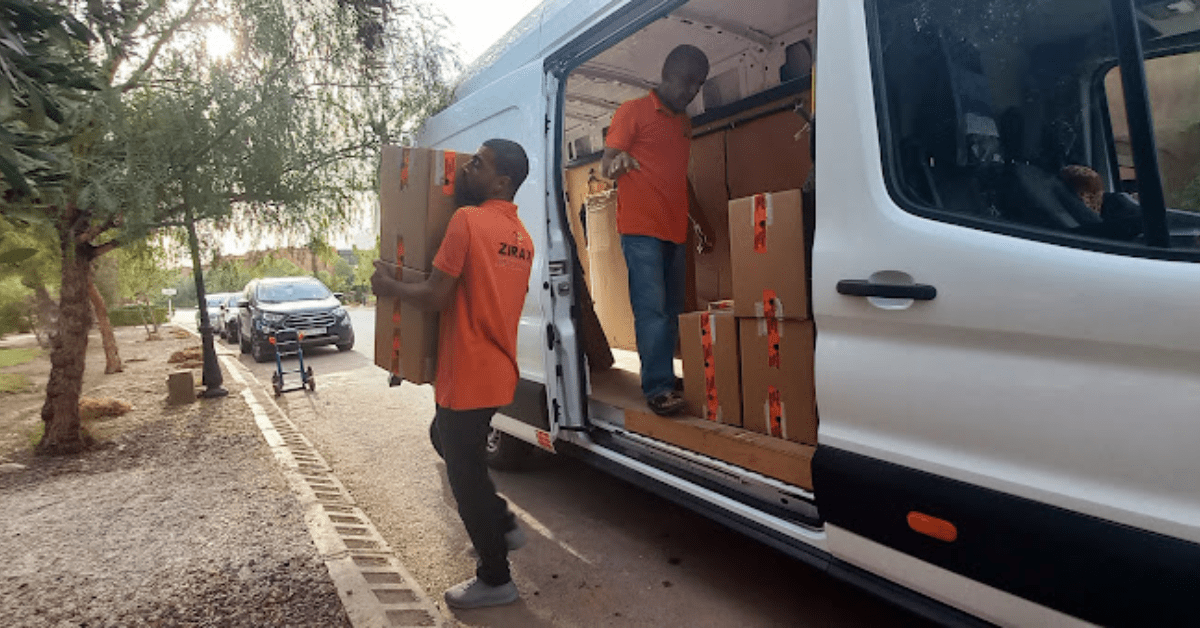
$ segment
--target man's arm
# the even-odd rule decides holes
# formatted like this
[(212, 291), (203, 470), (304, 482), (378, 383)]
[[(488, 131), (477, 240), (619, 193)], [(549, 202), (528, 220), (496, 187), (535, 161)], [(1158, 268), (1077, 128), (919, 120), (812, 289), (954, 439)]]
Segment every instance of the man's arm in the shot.
[(394, 278), (396, 265), (380, 260), (374, 260), (375, 271), (371, 278), (372, 291), (375, 295), (397, 297), (425, 311), (443, 311), (452, 301), (458, 278), (448, 274), (435, 267), (429, 278), (422, 282), (404, 283)]
[(601, 166), (601, 174), (606, 178), (615, 180), (624, 174), (632, 170), (640, 169), (640, 164), (627, 152), (614, 148), (606, 147), (604, 153)]

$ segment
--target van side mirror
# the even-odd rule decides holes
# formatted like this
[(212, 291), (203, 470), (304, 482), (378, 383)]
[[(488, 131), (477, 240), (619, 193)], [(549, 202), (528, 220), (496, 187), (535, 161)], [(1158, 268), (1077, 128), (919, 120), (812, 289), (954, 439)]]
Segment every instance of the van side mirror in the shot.
[(239, 298), (237, 302), (237, 307), (243, 309), (248, 309), (249, 305), (249, 301), (244, 298)]
[(333, 294), (339, 301), (344, 302), (344, 293), (340, 292), (334, 292)]

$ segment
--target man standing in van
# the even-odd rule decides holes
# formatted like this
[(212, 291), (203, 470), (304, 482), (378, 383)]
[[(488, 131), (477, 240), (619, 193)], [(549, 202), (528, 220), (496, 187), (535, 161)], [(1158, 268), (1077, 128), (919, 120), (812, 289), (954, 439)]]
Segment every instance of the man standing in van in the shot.
[(435, 392), (436, 410), (431, 432), (435, 447), (445, 461), (447, 474), (462, 520), (479, 558), (475, 577), (445, 591), (446, 604), (455, 608), (475, 608), (512, 603), (519, 595), (510, 575), (507, 552), (524, 543), (524, 533), (517, 527), (504, 499), (498, 496), (486, 468), (485, 451), (492, 416), (499, 407), (512, 403), (518, 378), (517, 332), (528, 284), (534, 252), (531, 239), (517, 213), (513, 198), (529, 172), (528, 160), (522, 146), (507, 140), (489, 139), (456, 176), (455, 191), (460, 207), (452, 217), (428, 281), (405, 284), (394, 279), (395, 267), (378, 260), (371, 284), (376, 295), (394, 296), (426, 310), (441, 312)]
[(695, 46), (681, 45), (671, 51), (663, 64), (660, 84), (646, 96), (623, 103), (615, 113), (607, 135), (601, 172), (618, 183), (617, 225), (628, 270), (630, 299), (634, 315), (636, 340), (641, 362), (641, 388), (650, 408), (659, 415), (674, 415), (681, 411), (685, 403), (677, 389), (673, 361), (678, 335), (678, 317), (684, 306), (686, 275), (686, 244), (691, 194), (688, 176), (691, 135), (690, 119), (685, 110), (704, 84), (710, 67), (706, 55)]

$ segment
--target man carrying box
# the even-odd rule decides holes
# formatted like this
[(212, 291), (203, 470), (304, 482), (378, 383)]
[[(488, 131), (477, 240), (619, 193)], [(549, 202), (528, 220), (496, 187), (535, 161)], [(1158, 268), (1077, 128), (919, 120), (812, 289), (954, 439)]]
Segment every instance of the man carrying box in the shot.
[(396, 297), (428, 311), (441, 311), (435, 391), (436, 411), (431, 433), (436, 449), (443, 458), (462, 521), (480, 559), (475, 577), (445, 591), (447, 605), (457, 608), (475, 608), (515, 602), (519, 594), (510, 576), (507, 554), (510, 545), (517, 546), (524, 541), (503, 499), (498, 496), (486, 468), (485, 451), (492, 416), (498, 408), (512, 402), (518, 378), (517, 355), (517, 331), (532, 265), (533, 245), (512, 201), (528, 172), (527, 156), (521, 146), (508, 140), (488, 139), (455, 178), (455, 195), (461, 206), (454, 214), (435, 258), (430, 278), (420, 283), (403, 283), (395, 279), (395, 267), (377, 259), (371, 285), (376, 295)]
[[(645, 97), (628, 101), (616, 111), (607, 134), (602, 173), (618, 182), (617, 226), (627, 266), (636, 340), (641, 362), (641, 388), (650, 408), (659, 415), (676, 415), (686, 405), (677, 390), (673, 362), (678, 336), (678, 317), (684, 307), (686, 275), (686, 242), (692, 192), (688, 176), (691, 135), (690, 119), (685, 110), (704, 84), (710, 67), (706, 55), (695, 46), (681, 45), (671, 51), (663, 64), (661, 83)], [(702, 213), (696, 212), (697, 225), (706, 227)], [(704, 240), (710, 240), (711, 229), (703, 229)]]

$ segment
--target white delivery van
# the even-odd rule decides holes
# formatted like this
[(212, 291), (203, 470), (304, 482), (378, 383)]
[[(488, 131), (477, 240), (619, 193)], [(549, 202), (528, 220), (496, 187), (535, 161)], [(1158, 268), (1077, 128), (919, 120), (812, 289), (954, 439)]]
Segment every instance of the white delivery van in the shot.
[[(528, 150), (532, 172), (517, 197), (521, 216), (536, 242), (536, 261), (521, 325), (519, 398), (494, 421), (493, 459), (508, 464), (529, 445), (574, 454), (928, 617), (949, 624), (1167, 626), (1193, 624), (1200, 579), (1200, 51), (1200, 6), (1193, 0), (715, 0), (549, 0), (537, 8), (468, 72), (449, 107), (426, 122), (419, 145), (472, 152), (491, 136), (517, 140)], [(692, 180), (717, 229), (716, 251), (690, 260), (689, 306), (697, 309), (730, 296), (727, 201), (802, 187), (815, 162), (815, 194), (804, 194), (806, 233), (791, 243), (795, 265), (807, 269), (810, 311), (792, 313), (815, 327), (816, 442), (795, 442), (697, 418), (660, 419), (646, 413), (638, 388), (636, 349), (620, 327), (620, 298), (598, 288), (625, 270), (606, 267), (601, 242), (614, 243), (596, 174), (606, 128), (617, 105), (655, 86), (665, 53), (682, 42), (699, 46), (711, 60), (709, 80), (688, 110), (693, 119)], [(583, 348), (596, 315), (616, 363), (607, 369)], [(808, 148), (813, 131), (796, 107), (815, 112), (815, 153)]]

